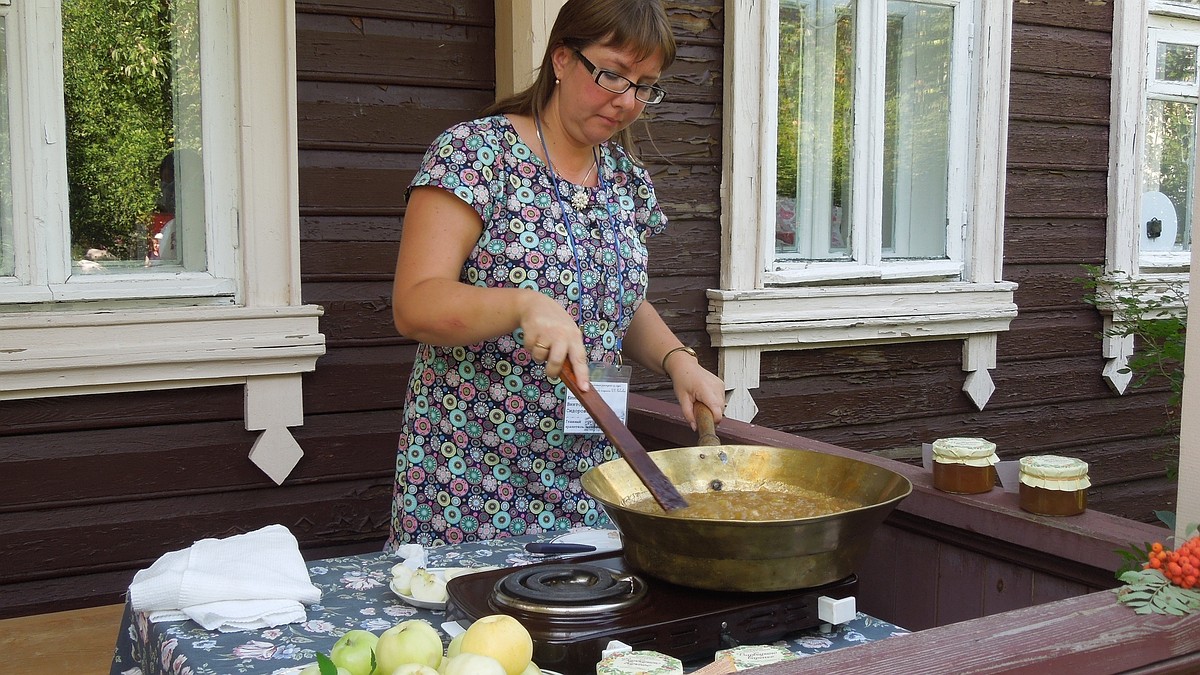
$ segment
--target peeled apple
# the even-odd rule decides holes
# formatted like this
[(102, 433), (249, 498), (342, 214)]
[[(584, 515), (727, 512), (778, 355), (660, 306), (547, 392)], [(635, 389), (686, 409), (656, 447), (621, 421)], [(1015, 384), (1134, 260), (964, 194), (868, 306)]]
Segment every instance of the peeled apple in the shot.
[(446, 590), (446, 582), (435, 574), (421, 567), (413, 573), (410, 585), (410, 595), (417, 600), (434, 603), (442, 603), (448, 601), (448, 594)]
[(392, 578), (391, 585), (392, 589), (396, 592), (405, 595), (411, 595), (411, 581), (414, 570), (401, 563), (394, 565), (391, 569), (391, 574)]

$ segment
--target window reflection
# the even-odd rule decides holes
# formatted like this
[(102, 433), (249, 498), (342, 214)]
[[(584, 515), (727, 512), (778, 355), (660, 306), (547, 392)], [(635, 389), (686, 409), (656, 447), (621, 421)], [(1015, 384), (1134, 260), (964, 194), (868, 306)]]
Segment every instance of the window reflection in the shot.
[[(859, 223), (858, 228), (868, 228), (883, 259), (938, 259), (945, 258), (949, 181), (952, 40), (955, 16), (953, 6), (896, 0), (886, 3), (886, 19), (875, 32), (883, 31), (882, 40), (862, 40), (856, 33), (871, 30), (873, 17), (860, 15), (860, 7), (877, 5), (841, 0), (811, 0), (780, 3), (776, 225), (775, 246), (778, 259), (846, 261), (852, 257), (855, 219), (851, 196), (860, 189), (881, 196), (883, 222)], [(856, 76), (882, 60), (883, 82), (856, 81)], [(882, 155), (859, 148), (873, 136), (882, 133)], [(882, 95), (882, 120), (870, 105), (856, 110), (856, 103)], [(854, 167), (855, 157), (873, 157), (874, 167)], [(867, 96), (855, 87), (880, 87)], [(855, 129), (872, 131), (856, 140)]]
[(94, 274), (135, 271), (165, 267), (195, 271), (204, 269), (203, 176), (200, 166), (200, 102), (197, 0), (124, 0), (64, 0), (62, 4), (64, 81), (72, 259), (75, 273)]
[(13, 216), (13, 198), (11, 136), (8, 99), (9, 87), (7, 49), (7, 17), (0, 14), (0, 277), (13, 276), (15, 271), (15, 254)]

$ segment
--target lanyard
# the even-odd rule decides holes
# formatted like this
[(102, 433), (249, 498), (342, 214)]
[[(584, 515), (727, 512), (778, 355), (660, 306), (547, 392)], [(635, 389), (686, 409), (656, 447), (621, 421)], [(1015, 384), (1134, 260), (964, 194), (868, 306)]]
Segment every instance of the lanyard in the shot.
[[(617, 284), (616, 295), (617, 315), (613, 333), (616, 338), (616, 352), (619, 364), (621, 360), (622, 340), (620, 334), (624, 308), (623, 300), (624, 288), (624, 273), (620, 247), (619, 229), (612, 219), (614, 208), (611, 196), (611, 190), (607, 188), (604, 172), (599, 166), (599, 157), (594, 154), (597, 165), (597, 176), (600, 188), (605, 192), (605, 220), (611, 230), (613, 238), (613, 248), (616, 260), (617, 272)], [(581, 328), (585, 318), (583, 306), (584, 289), (583, 284), (583, 269), (574, 234), (574, 228), (562, 196), (562, 191), (558, 175), (551, 161), (540, 123), (540, 117), (535, 111), (534, 118), (538, 136), (554, 186), (555, 195), (567, 225), (566, 229), (568, 242), (575, 260), (577, 271), (576, 282), (579, 288), (579, 298)], [(601, 296), (595, 304), (595, 318), (598, 324), (602, 317), (604, 286), (604, 274), (600, 273), (600, 286)], [(574, 224), (586, 229), (577, 212)]]

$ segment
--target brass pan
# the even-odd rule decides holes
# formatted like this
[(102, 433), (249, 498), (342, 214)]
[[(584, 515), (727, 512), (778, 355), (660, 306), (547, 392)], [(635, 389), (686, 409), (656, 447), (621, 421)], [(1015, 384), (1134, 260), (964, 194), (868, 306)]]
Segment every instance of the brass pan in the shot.
[(715, 489), (787, 491), (796, 487), (852, 500), (861, 507), (809, 518), (770, 520), (711, 520), (637, 511), (625, 506), (649, 498), (648, 490), (623, 458), (587, 470), (581, 479), (584, 490), (600, 502), (621, 534), (626, 562), (638, 571), (679, 585), (719, 591), (772, 591), (808, 588), (834, 582), (851, 575), (868, 550), (874, 530), (912, 489), (910, 481), (900, 474), (871, 463), (810, 450), (761, 446), (705, 445), (650, 452), (652, 459), (684, 496)]

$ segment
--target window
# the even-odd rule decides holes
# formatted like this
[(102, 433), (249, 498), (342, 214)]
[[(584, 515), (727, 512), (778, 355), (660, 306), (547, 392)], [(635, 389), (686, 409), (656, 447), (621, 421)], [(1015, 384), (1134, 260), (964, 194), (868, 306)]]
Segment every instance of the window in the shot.
[[(1196, 0), (1151, 0), (1147, 3), (1124, 2), (1114, 5), (1113, 68), (1113, 97), (1109, 172), (1119, 180), (1110, 180), (1107, 234), (1109, 243), (1104, 278), (1099, 279), (1098, 292), (1112, 297), (1122, 289), (1144, 289), (1143, 293), (1156, 294), (1165, 284), (1184, 289), (1187, 296), (1193, 226), (1195, 218), (1197, 107), (1200, 103), (1200, 3)], [(1113, 391), (1124, 392), (1133, 374), (1124, 371), (1133, 349), (1133, 338), (1106, 334), (1104, 341), (1104, 377)], [(1113, 307), (1104, 308), (1106, 333), (1114, 327)], [(1135, 173), (1126, 167), (1141, 167)]]
[[(299, 373), (312, 370), (325, 345), (317, 325), (320, 307), (301, 305), (299, 283), (294, 1), (134, 0), (121, 3), (121, 11), (148, 13), (161, 19), (158, 32), (146, 33), (144, 58), (118, 57), (119, 69), (158, 68), (166, 85), (133, 93), (159, 100), (167, 114), (164, 127), (132, 122), (140, 113), (128, 93), (96, 99), (78, 86), (81, 69), (111, 67), (90, 43), (106, 35), (90, 0), (0, 0), (0, 79), (0, 206), (0, 398), (19, 398), (240, 383), (247, 385), (246, 428), (268, 430), (250, 458), (279, 481), (294, 464), (296, 447), (285, 427), (302, 423)], [(147, 200), (129, 191), (108, 211), (95, 203), (123, 179), (104, 175), (102, 158), (81, 163), (75, 154), (107, 147), (130, 153), (144, 152), (142, 180), (156, 193)], [(175, 248), (152, 253), (155, 232), (150, 214), (174, 214)], [(115, 147), (101, 144), (106, 129), (159, 136), (138, 144), (123, 136)]]
[[(956, 49), (956, 22), (971, 22), (965, 7), (911, 2), (802, 2), (786, 0), (780, 4), (778, 112), (778, 154), (775, 187), (779, 204), (775, 232), (775, 267), (784, 282), (788, 272), (808, 263), (840, 261), (862, 267), (855, 276), (883, 276), (897, 261), (928, 261), (934, 274), (959, 274), (960, 266), (930, 263), (949, 258), (947, 242), (961, 232), (962, 208), (951, 217), (952, 202), (961, 202), (962, 185), (951, 185), (950, 176), (964, 140), (949, 121), (962, 113), (963, 99), (951, 101), (952, 79), (966, 80), (966, 49)], [(856, 115), (858, 101), (870, 107), (882, 102), (883, 115)], [(854, 171), (855, 167), (879, 167), (878, 171)], [(961, 183), (963, 171), (953, 171)]]
[(988, 370), (995, 367), (995, 337), (1016, 316), (1012, 283), (1000, 280), (1011, 6), (975, 0), (775, 0), (743, 6), (727, 14), (726, 47), (724, 207), (724, 263), (721, 288), (710, 291), (710, 333), (722, 352), (722, 375), (731, 389), (731, 415), (749, 420), (756, 410), (748, 390), (757, 387), (758, 357), (763, 349), (800, 349), (924, 339), (964, 339), (964, 389), (981, 409), (994, 390)]

